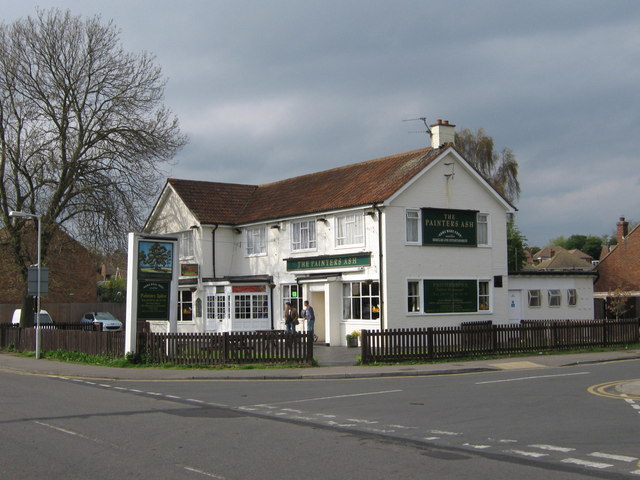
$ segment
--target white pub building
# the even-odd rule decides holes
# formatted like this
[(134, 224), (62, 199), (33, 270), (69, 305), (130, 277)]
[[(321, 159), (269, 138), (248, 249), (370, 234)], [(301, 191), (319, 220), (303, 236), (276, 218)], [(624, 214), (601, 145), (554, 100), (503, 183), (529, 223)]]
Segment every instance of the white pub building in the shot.
[[(443, 120), (432, 126), (432, 147), (426, 148), (261, 185), (247, 185), (175, 179), (169, 178), (143, 229), (147, 234), (171, 234), (179, 239), (178, 332), (214, 332), (283, 329), (284, 302), (292, 302), (300, 311), (303, 300), (309, 300), (315, 311), (317, 340), (333, 345), (345, 345), (345, 334), (363, 329), (457, 326), (462, 322), (489, 321), (503, 324), (508, 317), (507, 220), (516, 210), (454, 149), (454, 126)], [(150, 320), (151, 331), (168, 331), (168, 322)], [(302, 320), (297, 329), (305, 330)]]

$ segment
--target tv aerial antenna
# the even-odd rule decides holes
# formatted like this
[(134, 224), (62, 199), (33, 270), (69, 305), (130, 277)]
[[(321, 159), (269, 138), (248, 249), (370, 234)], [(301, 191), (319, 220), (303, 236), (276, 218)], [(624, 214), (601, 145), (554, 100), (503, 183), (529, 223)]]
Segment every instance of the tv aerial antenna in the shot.
[(427, 129), (424, 131), (411, 131), (408, 133), (427, 133), (431, 139), (432, 134), (431, 130), (427, 122), (427, 118), (425, 117), (417, 117), (419, 118), (404, 119), (403, 122), (414, 121), (422, 121)]

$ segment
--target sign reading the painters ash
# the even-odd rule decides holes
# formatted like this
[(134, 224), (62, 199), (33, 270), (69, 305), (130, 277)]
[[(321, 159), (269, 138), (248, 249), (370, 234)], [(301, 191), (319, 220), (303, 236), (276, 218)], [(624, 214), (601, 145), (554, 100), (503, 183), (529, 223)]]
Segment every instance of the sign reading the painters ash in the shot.
[(423, 245), (438, 246), (477, 246), (477, 211), (465, 210), (422, 208), (423, 230)]
[(371, 266), (371, 254), (367, 251), (366, 253), (326, 256), (298, 258), (292, 258), (286, 259), (288, 271), (294, 271), (310, 269), (326, 269), (335, 268), (354, 267)]

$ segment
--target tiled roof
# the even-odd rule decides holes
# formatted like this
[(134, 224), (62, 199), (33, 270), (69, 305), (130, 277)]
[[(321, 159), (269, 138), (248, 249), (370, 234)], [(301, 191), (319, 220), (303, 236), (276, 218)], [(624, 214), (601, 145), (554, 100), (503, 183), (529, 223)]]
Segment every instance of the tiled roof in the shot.
[(389, 198), (412, 178), (420, 172), (444, 151), (446, 147), (439, 149), (427, 148), (385, 157), (257, 186), (172, 179), (167, 180), (201, 223), (241, 224), (347, 208), (381, 203)]
[(590, 263), (570, 253), (569, 251), (563, 249), (559, 251), (550, 259), (543, 261), (538, 265), (532, 268), (538, 270), (589, 270), (593, 269), (593, 265)]

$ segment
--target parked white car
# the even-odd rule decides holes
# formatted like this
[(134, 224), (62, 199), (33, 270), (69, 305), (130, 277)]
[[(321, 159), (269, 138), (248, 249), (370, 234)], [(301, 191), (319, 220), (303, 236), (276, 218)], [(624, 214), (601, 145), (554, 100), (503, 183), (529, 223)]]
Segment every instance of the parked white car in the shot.
[(101, 330), (106, 331), (121, 331), (123, 328), (123, 323), (119, 320), (109, 312), (88, 312), (81, 318), (80, 322), (84, 324), (92, 324), (95, 326), (99, 326)]
[[(45, 310), (40, 310), (40, 325), (42, 326), (49, 325), (53, 325), (54, 323), (49, 313)], [(15, 325), (19, 325), (20, 321), (21, 313), (21, 309), (17, 309), (13, 312), (11, 324)], [(34, 314), (34, 326), (36, 326), (37, 320)]]

